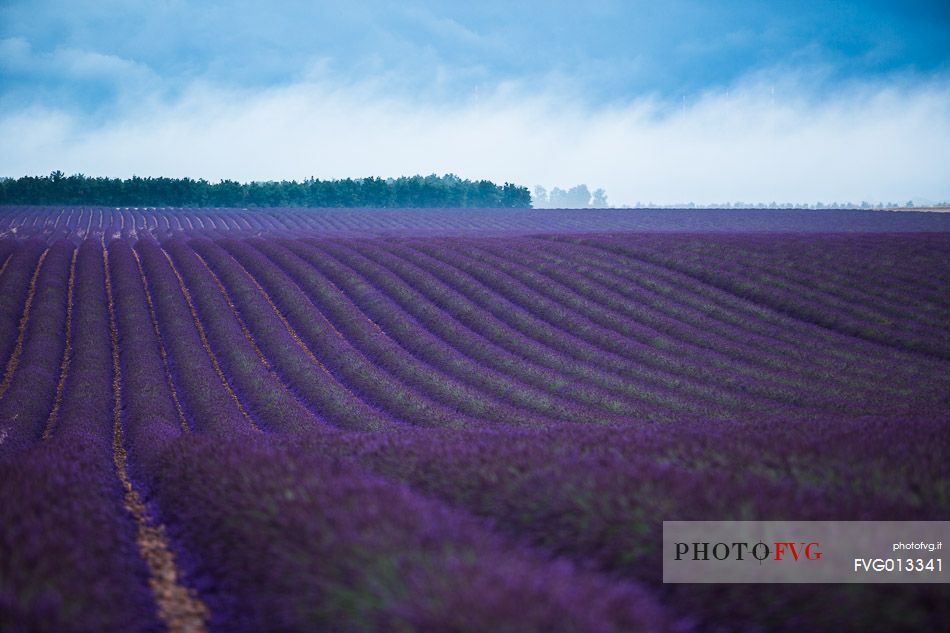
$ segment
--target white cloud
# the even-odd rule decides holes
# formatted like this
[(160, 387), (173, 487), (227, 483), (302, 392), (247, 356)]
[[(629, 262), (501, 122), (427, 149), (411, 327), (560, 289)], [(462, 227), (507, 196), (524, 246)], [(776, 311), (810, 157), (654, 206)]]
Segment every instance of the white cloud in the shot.
[(173, 103), (149, 99), (127, 108), (123, 116), (93, 127), (79, 116), (45, 109), (0, 113), (0, 133), (6, 149), (0, 156), (0, 174), (13, 176), (61, 171), (111, 176), (160, 175), (250, 180), (380, 176), (453, 172), (465, 177), (564, 187), (579, 183), (606, 188), (611, 204), (746, 201), (902, 201), (914, 197), (950, 200), (950, 84), (943, 82), (894, 85), (873, 84), (844, 86), (839, 94), (816, 98), (800, 78), (765, 81), (762, 74), (727, 91), (710, 92), (683, 104), (648, 97), (622, 105), (596, 108), (560, 94), (529, 94), (512, 84), (461, 103), (439, 105), (389, 93), (381, 85), (359, 84), (336, 86), (314, 81), (254, 92), (236, 92), (196, 83)]
[(156, 80), (156, 76), (148, 67), (140, 63), (114, 55), (103, 54), (98, 52), (74, 48), (57, 48), (50, 52), (40, 53), (34, 51), (29, 42), (19, 37), (0, 39), (0, 72), (7, 73), (25, 74), (38, 78), (54, 78), (72, 81), (106, 80), (125, 83), (127, 87), (129, 81)]

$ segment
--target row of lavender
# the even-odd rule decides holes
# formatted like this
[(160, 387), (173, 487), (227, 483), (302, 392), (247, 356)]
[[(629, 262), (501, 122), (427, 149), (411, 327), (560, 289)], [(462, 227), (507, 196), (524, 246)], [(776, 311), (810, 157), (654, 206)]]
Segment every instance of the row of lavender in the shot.
[[(715, 251), (706, 266), (724, 270), (717, 284), (652, 261), (683, 245), (619, 238), (591, 244), (528, 240), (278, 241), (113, 242), (107, 245), (0, 241), (0, 340), (6, 370), (0, 392), (0, 499), (20, 521), (5, 522), (0, 537), (0, 607), (27, 630), (154, 628), (166, 624), (208, 620), (186, 599), (163, 606), (131, 516), (123, 506), (117, 451), (129, 449), (132, 476), (156, 524), (166, 526), (184, 583), (210, 610), (211, 628), (297, 630), (333, 622), (345, 630), (409, 629), (630, 630), (725, 625), (834, 629), (843, 623), (842, 606), (867, 607), (869, 629), (940, 622), (941, 591), (771, 591), (772, 609), (760, 613), (739, 589), (676, 591), (658, 586), (656, 543), (663, 518), (940, 518), (945, 515), (947, 362), (937, 355), (839, 332), (727, 291), (730, 262)], [(944, 275), (946, 239), (935, 239), (904, 272), (878, 271), (860, 286), (883, 295), (900, 292), (901, 274)], [(884, 259), (910, 246), (882, 236), (865, 245)], [(940, 305), (939, 284), (922, 284), (916, 299)], [(918, 310), (888, 312), (915, 327)], [(121, 404), (118, 430), (111, 425), (113, 401)], [(843, 246), (825, 237), (825, 253)], [(762, 278), (748, 261), (747, 280)], [(386, 430), (369, 435), (335, 429)]]
[[(840, 428), (727, 425), (716, 430), (689, 423), (660, 431), (646, 427), (618, 442), (616, 434), (587, 427), (508, 433), (417, 431), (401, 434), (311, 434), (255, 439), (199, 435), (175, 439), (175, 427), (143, 424), (134, 435), (139, 478), (150, 492), (150, 508), (172, 533), (186, 581), (210, 609), (212, 630), (299, 630), (335, 626), (343, 630), (643, 630), (734, 629), (801, 630), (937, 630), (946, 617), (947, 591), (940, 587), (759, 587), (753, 597), (746, 587), (660, 587), (656, 546), (662, 518), (941, 518), (947, 510), (930, 502), (941, 494), (931, 482), (947, 475), (945, 463), (924, 448), (934, 432), (925, 425), (848, 424)], [(75, 453), (60, 443), (35, 449), (16, 462), (0, 466), (5, 475), (23, 474), (1, 488), (8, 509), (38, 512), (26, 524), (34, 536), (3, 533), (3, 545), (27, 554), (5, 563), (3, 573), (14, 589), (4, 596), (5, 613), (28, 630), (147, 630), (146, 583), (135, 571), (135, 555), (94, 547), (110, 538), (130, 540), (132, 530), (114, 499), (88, 491), (109, 484), (81, 478), (69, 487)], [(863, 458), (869, 451), (888, 462), (913, 464), (913, 469), (883, 469)], [(10, 493), (14, 483), (33, 493), (28, 500)], [(111, 606), (132, 604), (141, 602), (138, 614)], [(39, 604), (27, 589), (43, 588)], [(736, 449), (735, 433), (748, 439)], [(129, 406), (128, 424), (139, 419)], [(91, 459), (76, 466), (95, 469)], [(797, 467), (806, 455), (809, 469)]]
[[(950, 247), (942, 234), (923, 233), (892, 238), (885, 243), (874, 236), (832, 236), (817, 240), (801, 235), (777, 241), (766, 236), (723, 236), (712, 242), (700, 235), (682, 235), (657, 241), (623, 236), (615, 240), (606, 237), (557, 238), (602, 249), (614, 254), (652, 261), (791, 316), (854, 336), (950, 360), (950, 345), (942, 331), (950, 317)], [(719, 262), (713, 270), (708, 267), (710, 261)]]
[(343, 214), (339, 209), (203, 208), (28, 207), (0, 206), (0, 237), (9, 236), (37, 238), (52, 242), (59, 239), (116, 238), (136, 239), (143, 236), (162, 239), (180, 236), (232, 237), (236, 235), (262, 235), (298, 236), (302, 234), (377, 235), (527, 234), (541, 232), (633, 231), (644, 232), (696, 231), (731, 232), (944, 232), (950, 230), (950, 214), (942, 213), (857, 210), (757, 209), (349, 209)]
[[(810, 296), (793, 285), (785, 297), (792, 308), (772, 309), (718, 289), (736, 283), (754, 295), (770, 274), (752, 269), (733, 271), (743, 258), (710, 257), (699, 269), (713, 284), (648, 261), (668, 252), (661, 239), (650, 241), (656, 252), (602, 238), (586, 238), (629, 253), (625, 260), (604, 249), (527, 240), (316, 241), (259, 240), (140, 243), (136, 253), (147, 269), (172, 270), (174, 283), (156, 284), (156, 327), (162, 323), (172, 351), (205, 350), (220, 384), (231, 396), (210, 408), (231, 407), (251, 426), (271, 430), (307, 429), (313, 418), (340, 428), (384, 428), (405, 425), (469, 427), (491, 423), (527, 426), (556, 422), (621, 423), (630, 418), (651, 419), (763, 417), (810, 418), (822, 413), (907, 414), (941, 408), (948, 384), (943, 361), (947, 315), (944, 286), (920, 284), (916, 303), (879, 301), (871, 306), (817, 290)], [(45, 383), (51, 383), (60, 358), (44, 349), (63, 343), (45, 335), (50, 327), (21, 328), (32, 303), (44, 300), (42, 273), (64, 257), (65, 242), (46, 249), (39, 243), (26, 243), (7, 256), (4, 365), (10, 370), (20, 354), (47, 360)], [(869, 329), (863, 337), (785, 315), (796, 306), (834, 322), (847, 322), (855, 311), (873, 309), (888, 314), (887, 327), (904, 335), (888, 338), (888, 331)], [(920, 275), (940, 273), (946, 244), (936, 242), (929, 265), (919, 264)], [(28, 372), (8, 373), (0, 390), (38, 383)], [(66, 293), (51, 292), (46, 302), (61, 302)], [(234, 393), (260, 394), (243, 404)]]
[[(632, 582), (611, 580), (564, 561), (554, 562), (540, 552), (494, 532), (484, 521), (419, 495), (404, 486), (312, 451), (284, 455), (277, 436), (260, 436), (232, 390), (224, 384), (214, 352), (202, 348), (215, 326), (194, 325), (198, 344), (172, 344), (177, 332), (161, 333), (165, 323), (187, 323), (201, 288), (184, 289), (177, 268), (155, 244), (142, 244), (136, 253), (122, 242), (110, 244), (108, 253), (87, 241), (75, 259), (75, 312), (74, 365), (65, 376), (66, 389), (40, 437), (18, 413), (3, 448), (1, 497), (13, 520), (4, 524), (2, 577), (4, 621), (22, 630), (150, 630), (160, 627), (147, 602), (149, 587), (160, 604), (156, 578), (148, 578), (134, 549), (134, 528), (122, 508), (120, 479), (112, 473), (117, 450), (131, 454), (135, 482), (149, 503), (153, 522), (166, 526), (178, 558), (176, 572), (207, 608), (197, 610), (199, 628), (207, 623), (222, 630), (301, 630), (333, 625), (354, 631), (412, 627), (423, 631), (492, 626), (547, 630), (567, 625), (576, 630), (665, 630), (670, 620), (651, 594)], [(122, 434), (116, 435), (107, 424), (89, 429), (91, 421), (108, 420), (112, 397), (121, 403)], [(53, 277), (52, 268), (40, 268), (27, 295), (38, 297)], [(182, 624), (179, 604), (162, 612), (166, 625)], [(53, 310), (53, 301), (28, 302), (35, 318)], [(101, 543), (109, 537), (132, 546), (103, 553)], [(41, 254), (44, 263), (67, 249), (60, 244)], [(120, 380), (113, 380), (109, 357), (117, 354)], [(480, 588), (476, 601), (461, 584)], [(171, 365), (172, 381), (159, 380)], [(15, 363), (27, 358), (14, 352)]]

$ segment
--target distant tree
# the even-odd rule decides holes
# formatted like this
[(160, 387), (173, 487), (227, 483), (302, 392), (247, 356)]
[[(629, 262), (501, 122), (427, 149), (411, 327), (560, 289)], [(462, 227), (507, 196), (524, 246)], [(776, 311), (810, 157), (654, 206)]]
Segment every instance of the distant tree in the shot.
[(526, 188), (517, 186), (516, 184), (506, 182), (502, 188), (501, 197), (501, 206), (509, 208), (527, 207), (531, 207), (531, 197)]
[(534, 207), (539, 208), (546, 208), (549, 204), (549, 199), (547, 190), (542, 185), (536, 185), (534, 188), (534, 192), (532, 196), (532, 202)]
[(586, 184), (582, 184), (571, 188), (568, 192), (568, 208), (582, 208), (590, 206), (591, 194)]
[(548, 196), (548, 206), (551, 208), (586, 208), (590, 206), (591, 200), (591, 194), (586, 184), (582, 184), (572, 187), (566, 191), (558, 187), (554, 187)]
[(550, 192), (548, 199), (549, 207), (554, 208), (565, 207), (567, 203), (567, 192), (555, 186)]
[(605, 189), (599, 188), (593, 192), (591, 206), (595, 208), (606, 208), (608, 205)]

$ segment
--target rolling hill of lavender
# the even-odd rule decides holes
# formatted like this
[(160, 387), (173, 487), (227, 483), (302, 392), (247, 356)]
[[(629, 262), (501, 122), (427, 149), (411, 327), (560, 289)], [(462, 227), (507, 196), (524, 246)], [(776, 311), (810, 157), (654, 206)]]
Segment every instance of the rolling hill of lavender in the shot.
[(663, 585), (660, 553), (663, 520), (947, 520), (950, 506), (950, 214), (870, 211), (751, 210), (229, 209), (2, 207), (0, 222), (0, 628), (9, 632), (130, 631), (538, 632), (939, 630), (950, 618), (947, 585)]

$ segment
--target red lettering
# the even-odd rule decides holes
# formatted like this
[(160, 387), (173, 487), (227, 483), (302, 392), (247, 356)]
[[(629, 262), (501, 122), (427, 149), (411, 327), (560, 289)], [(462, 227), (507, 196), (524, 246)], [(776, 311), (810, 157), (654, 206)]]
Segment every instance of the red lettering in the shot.
[(794, 560), (798, 561), (799, 553), (794, 542), (776, 542), (775, 545), (776, 550), (775, 553), (775, 560), (781, 561), (786, 552), (786, 548), (789, 549)]
[(775, 542), (775, 560), (780, 561), (789, 553), (794, 561), (799, 561), (802, 554), (806, 560), (819, 560), (823, 554), (819, 551), (820, 543), (816, 542), (789, 542)]

